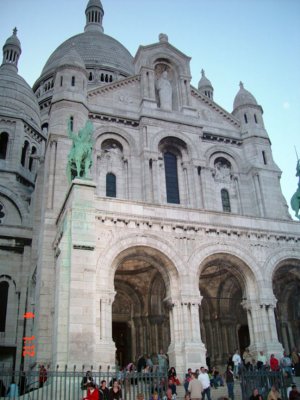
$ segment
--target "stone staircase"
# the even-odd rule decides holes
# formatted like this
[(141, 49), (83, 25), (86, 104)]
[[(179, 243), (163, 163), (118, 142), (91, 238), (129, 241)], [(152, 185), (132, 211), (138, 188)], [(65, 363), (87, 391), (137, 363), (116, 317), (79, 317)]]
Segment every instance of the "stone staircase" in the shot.
[[(213, 388), (211, 388), (211, 399), (213, 400), (217, 400), (224, 397), (228, 398), (228, 396), (227, 387), (225, 383), (225, 386), (218, 387), (217, 389)], [(235, 400), (242, 400), (242, 395), (241, 391), (240, 380), (235, 380), (234, 391), (235, 396)], [(178, 387), (177, 385), (177, 400), (183, 400), (185, 395), (185, 390), (183, 385), (179, 385)], [(300, 389), (300, 377), (293, 377), (293, 381), (297, 386), (299, 391)]]

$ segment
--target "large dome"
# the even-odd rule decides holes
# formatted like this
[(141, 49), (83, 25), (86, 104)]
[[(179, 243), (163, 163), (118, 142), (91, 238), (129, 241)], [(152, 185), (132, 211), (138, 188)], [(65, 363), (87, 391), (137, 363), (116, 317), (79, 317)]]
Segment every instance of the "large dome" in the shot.
[(87, 31), (85, 32), (74, 36), (62, 43), (52, 54), (49, 58), (42, 72), (42, 76), (52, 73), (56, 69), (60, 62), (61, 58), (73, 48), (75, 49), (84, 61), (86, 68), (90, 68), (94, 67), (114, 70), (126, 75), (134, 75), (133, 57), (123, 45), (113, 38), (99, 31)]
[(21, 76), (17, 74), (17, 71), (9, 66), (3, 64), (0, 68), (0, 114), (5, 116), (21, 118), (38, 130), (40, 129), (40, 115), (38, 102), (31, 88)]

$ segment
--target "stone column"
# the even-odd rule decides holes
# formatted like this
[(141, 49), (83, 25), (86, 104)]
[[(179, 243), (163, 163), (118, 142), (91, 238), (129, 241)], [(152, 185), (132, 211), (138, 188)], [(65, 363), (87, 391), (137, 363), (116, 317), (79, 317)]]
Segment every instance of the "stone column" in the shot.
[(239, 184), (238, 178), (237, 176), (233, 176), (233, 178), (237, 195), (238, 208), (238, 212), (241, 214), (243, 214), (243, 201), (242, 203), (241, 198)]
[(255, 173), (253, 176), (255, 188), (256, 195), (258, 207), (260, 215), (260, 216), (264, 217), (265, 216), (265, 212), (263, 199), (262, 194), (259, 175), (258, 173)]
[(272, 353), (279, 354), (284, 350), (278, 340), (274, 311), (274, 307), (273, 300), (267, 301), (264, 298), (264, 301), (249, 301), (243, 302), (243, 306), (247, 309), (247, 314), (251, 341), (250, 352), (257, 353), (261, 350), (265, 352), (268, 358)]
[(205, 365), (205, 358), (206, 350), (204, 345), (201, 340), (200, 324), (198, 308), (200, 304), (199, 298), (196, 300), (191, 298), (189, 302), (185, 295), (185, 299), (182, 301), (177, 300), (170, 303), (171, 341), (168, 351), (171, 365), (174, 365), (177, 371), (178, 375), (183, 374), (189, 367), (193, 369), (199, 368), (199, 365)]
[(53, 189), (55, 185), (55, 176), (56, 162), (57, 144), (57, 140), (55, 139), (51, 140), (49, 144), (50, 148), (50, 152), (49, 158), (50, 156), (49, 165), (49, 180), (48, 189), (47, 208), (52, 210), (53, 206), (53, 200), (54, 194)]

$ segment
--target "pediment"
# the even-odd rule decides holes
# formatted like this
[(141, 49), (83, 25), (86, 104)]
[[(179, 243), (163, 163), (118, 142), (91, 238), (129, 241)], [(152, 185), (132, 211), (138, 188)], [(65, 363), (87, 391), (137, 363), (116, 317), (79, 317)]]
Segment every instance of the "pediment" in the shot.
[(224, 109), (212, 100), (207, 97), (199, 92), (198, 90), (191, 86), (192, 107), (197, 110), (199, 119), (202, 120), (204, 125), (217, 124), (221, 124), (225, 128), (231, 129), (231, 131), (234, 126), (238, 132), (240, 127), (240, 122), (230, 113)]
[(133, 76), (112, 83), (100, 86), (96, 88), (92, 89), (88, 92), (88, 101), (89, 107), (96, 111), (98, 107), (102, 111), (106, 110), (104, 109), (111, 110), (113, 113), (117, 110), (126, 110), (136, 112), (139, 110), (141, 98), (140, 89), (140, 76)]

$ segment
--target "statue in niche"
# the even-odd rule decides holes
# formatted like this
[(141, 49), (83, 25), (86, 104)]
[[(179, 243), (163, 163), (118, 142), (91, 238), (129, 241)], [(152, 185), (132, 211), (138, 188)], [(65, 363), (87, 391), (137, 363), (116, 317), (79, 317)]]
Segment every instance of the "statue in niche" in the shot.
[(160, 77), (157, 81), (157, 86), (156, 84), (159, 100), (159, 107), (164, 110), (171, 111), (172, 109), (172, 87), (171, 83), (168, 78), (168, 71), (166, 70), (164, 71), (163, 71)]
[(93, 141), (92, 137), (93, 131), (93, 126), (91, 121), (87, 121), (84, 128), (79, 130), (78, 134), (73, 134), (71, 127), (71, 119), (68, 122), (68, 128), (67, 130), (69, 138), (73, 141), (71, 150), (68, 156), (67, 171), (67, 175), (69, 183), (76, 178), (88, 179), (89, 171), (92, 165), (92, 155)]
[(217, 159), (215, 165), (215, 179), (221, 181), (230, 181), (231, 175), (231, 168), (230, 164), (227, 160), (223, 159)]

